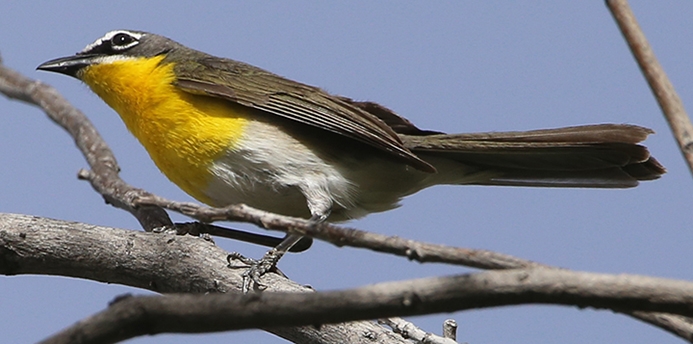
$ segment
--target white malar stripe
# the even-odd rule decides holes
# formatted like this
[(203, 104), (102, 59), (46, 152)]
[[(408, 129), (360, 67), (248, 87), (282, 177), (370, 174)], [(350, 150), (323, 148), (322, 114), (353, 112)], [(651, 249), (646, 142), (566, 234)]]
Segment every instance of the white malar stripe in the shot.
[(120, 55), (109, 55), (105, 56), (100, 56), (95, 58), (94, 60), (94, 64), (108, 64), (113, 63), (117, 61), (132, 60), (137, 59), (136, 57)]

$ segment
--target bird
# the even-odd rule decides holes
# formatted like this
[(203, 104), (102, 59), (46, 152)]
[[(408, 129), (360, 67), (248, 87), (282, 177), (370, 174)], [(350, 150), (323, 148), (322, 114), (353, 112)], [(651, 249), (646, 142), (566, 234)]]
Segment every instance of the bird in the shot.
[[(138, 139), (162, 173), (189, 195), (210, 206), (221, 207), (239, 203), (282, 215), (307, 218), (314, 222), (341, 222), (396, 208), (402, 198), (434, 185), (478, 185), (599, 188), (630, 188), (642, 181), (658, 179), (666, 170), (640, 143), (653, 131), (640, 126), (624, 124), (599, 124), (527, 131), (454, 134), (422, 129), (383, 105), (331, 94), (319, 88), (292, 80), (243, 62), (211, 55), (185, 46), (161, 35), (135, 30), (115, 30), (107, 33), (74, 55), (51, 60), (39, 65), (36, 69), (60, 73), (79, 79), (118, 113), (128, 130)], [(296, 236), (284, 238), (289, 245)]]

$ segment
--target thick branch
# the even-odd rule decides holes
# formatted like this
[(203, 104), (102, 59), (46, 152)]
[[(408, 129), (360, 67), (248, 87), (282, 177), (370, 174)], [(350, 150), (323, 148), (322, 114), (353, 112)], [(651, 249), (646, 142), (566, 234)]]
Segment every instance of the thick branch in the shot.
[(520, 304), (551, 304), (616, 310), (642, 310), (674, 313), (689, 316), (693, 315), (693, 283), (631, 275), (611, 275), (539, 268), (520, 270), (488, 271), (481, 273), (384, 283), (342, 291), (307, 293), (262, 293), (242, 295), (232, 294), (144, 296), (127, 298), (114, 304), (106, 310), (67, 329), (46, 343), (74, 343), (76, 338), (84, 339), (93, 334), (86, 343), (99, 343), (126, 339), (146, 334), (210, 332), (272, 326), (292, 326), (329, 323), (398, 315), (417, 315)]
[[(209, 242), (195, 237), (149, 233), (89, 225), (30, 216), (0, 213), (0, 273), (6, 275), (29, 274), (59, 275), (127, 285), (163, 293), (239, 293), (243, 269), (229, 269), (224, 261), (228, 253)], [(371, 322), (362, 321), (335, 325), (271, 328), (264, 329), (294, 342), (309, 343), (406, 343), (402, 338)], [(262, 278), (269, 286), (268, 291), (307, 292), (313, 291), (275, 274), (268, 274)]]
[[(340, 340), (351, 334), (353, 342), (366, 341), (359, 335), (365, 332), (383, 337), (388, 334), (370, 322), (347, 323), (336, 326), (277, 328), (273, 326), (295, 324), (299, 322), (312, 324), (361, 318), (375, 318), (408, 314), (420, 314), (526, 303), (546, 303), (612, 309), (619, 312), (652, 311), (693, 316), (693, 283), (636, 276), (592, 274), (553, 269), (536, 268), (527, 270), (510, 270), (382, 284), (343, 292), (278, 295), (271, 292), (286, 291), (304, 293), (311, 290), (273, 274), (266, 276), (270, 286), (270, 292), (241, 296), (232, 293), (226, 298), (222, 295), (193, 295), (161, 299), (171, 306), (169, 315), (157, 317), (140, 324), (162, 323), (136, 331), (198, 331), (253, 327), (258, 326), (288, 338), (299, 338), (307, 332), (338, 333)], [(62, 275), (123, 284), (162, 292), (213, 293), (238, 291), (242, 282), (241, 271), (227, 268), (223, 262), (226, 253), (209, 242), (189, 236), (162, 235), (93, 226), (21, 215), (1, 214), (0, 219), (0, 273), (11, 275), (32, 273)], [(145, 314), (155, 314), (165, 306), (158, 305)], [(167, 327), (166, 323), (176, 324), (177, 330)], [(291, 312), (281, 321), (279, 314)], [(147, 299), (156, 304), (160, 298)], [(178, 302), (193, 302), (184, 306)], [(197, 327), (197, 321), (207, 324)]]
[(635, 58), (666, 118), (692, 173), (693, 173), (693, 127), (680, 98), (656, 57), (626, 0), (607, 0), (606, 3), (618, 25)]

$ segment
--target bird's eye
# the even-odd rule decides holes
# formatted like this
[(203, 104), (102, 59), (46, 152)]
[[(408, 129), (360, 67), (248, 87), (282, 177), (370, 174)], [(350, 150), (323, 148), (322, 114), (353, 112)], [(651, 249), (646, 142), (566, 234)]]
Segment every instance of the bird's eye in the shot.
[(131, 36), (124, 33), (118, 33), (111, 38), (111, 43), (113, 47), (125, 47), (129, 45), (135, 41), (135, 38)]

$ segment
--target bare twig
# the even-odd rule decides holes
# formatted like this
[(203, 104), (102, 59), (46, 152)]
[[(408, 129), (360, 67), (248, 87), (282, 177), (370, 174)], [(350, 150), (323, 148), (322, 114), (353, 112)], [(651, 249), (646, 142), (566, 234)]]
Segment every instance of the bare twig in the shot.
[(455, 341), (457, 340), (457, 329), (458, 327), (457, 322), (453, 319), (448, 319), (444, 321), (443, 326), (443, 337), (451, 339)]
[(628, 314), (642, 321), (659, 327), (675, 335), (693, 343), (693, 321), (691, 317), (682, 316), (663, 313), (651, 312), (646, 312), (636, 311)]
[(443, 245), (424, 243), (393, 236), (386, 236), (351, 228), (337, 226), (326, 223), (316, 225), (308, 220), (278, 215), (253, 208), (242, 204), (219, 208), (212, 208), (192, 203), (178, 202), (153, 195), (149, 195), (135, 200), (136, 204), (153, 205), (181, 213), (204, 222), (224, 220), (250, 222), (264, 228), (284, 231), (297, 234), (305, 235), (331, 243), (337, 246), (346, 246), (364, 248), (379, 252), (384, 252), (406, 257), (419, 262), (439, 262), (485, 269), (508, 269), (534, 267), (550, 267), (541, 264), (507, 255), (484, 250), (466, 249)]
[(644, 34), (640, 28), (627, 0), (607, 0), (606, 3), (619, 27), (664, 114), (692, 173), (693, 173), (693, 126), (685, 110), (682, 102), (655, 55)]
[[(283, 237), (275, 237), (266, 235), (262, 235), (218, 226), (212, 224), (208, 224), (197, 222), (188, 222), (186, 223), (176, 223), (175, 227), (178, 234), (186, 233), (197, 236), (204, 234), (232, 239), (269, 247), (275, 247), (283, 241)], [(289, 252), (302, 252), (308, 249), (312, 244), (312, 238), (304, 237), (299, 242), (289, 249)]]
[(457, 344), (456, 340), (445, 337), (442, 337), (423, 330), (412, 323), (398, 317), (391, 317), (378, 320), (379, 323), (386, 325), (392, 329), (394, 333), (399, 333), (404, 338), (413, 339), (416, 343), (425, 344)]

